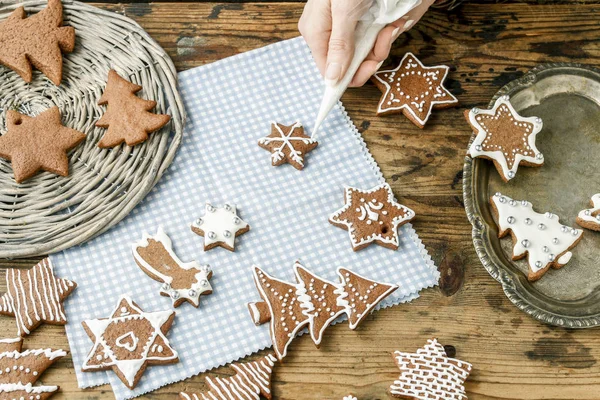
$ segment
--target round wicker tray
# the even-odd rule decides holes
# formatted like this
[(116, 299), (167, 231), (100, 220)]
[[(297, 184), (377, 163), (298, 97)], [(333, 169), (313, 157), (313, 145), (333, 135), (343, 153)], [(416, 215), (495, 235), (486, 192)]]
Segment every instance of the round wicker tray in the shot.
[[(182, 139), (184, 120), (184, 108), (177, 90), (177, 76), (173, 63), (161, 47), (136, 23), (128, 18), (75, 1), (63, 0), (65, 24), (76, 28), (76, 45), (74, 53), (64, 55), (63, 82), (58, 88), (36, 70), (32, 84), (27, 84), (13, 71), (0, 66), (0, 131), (4, 133), (6, 111), (12, 109), (34, 116), (56, 104), (61, 109), (63, 124), (87, 134), (86, 140), (70, 153), (70, 176), (64, 177), (44, 172), (21, 184), (15, 184), (10, 163), (0, 159), (0, 258), (36, 256), (55, 252), (83, 242), (105, 231), (125, 217), (156, 183), (173, 159)], [(108, 72), (112, 68), (128, 80), (143, 86), (139, 96), (157, 101), (155, 112), (171, 114), (172, 121), (161, 130), (153, 133), (145, 143), (132, 147), (123, 145), (112, 149), (104, 150), (95, 146), (105, 131), (93, 126), (105, 109), (96, 104), (106, 84)], [(46, 7), (47, 0), (35, 0), (18, 4), (0, 5), (0, 22), (19, 6), (23, 4), (29, 15)]]

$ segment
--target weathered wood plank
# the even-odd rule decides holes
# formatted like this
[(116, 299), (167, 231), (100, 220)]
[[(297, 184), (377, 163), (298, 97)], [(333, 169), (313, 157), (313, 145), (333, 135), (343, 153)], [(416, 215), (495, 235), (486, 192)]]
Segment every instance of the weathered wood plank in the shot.
[[(445, 259), (444, 270), (464, 275), (464, 282), (451, 281), (444, 286), (447, 295), (463, 284), (456, 294), (446, 296), (436, 289), (426, 290), (417, 301), (378, 312), (356, 331), (351, 331), (343, 324), (329, 329), (321, 349), (317, 350), (308, 337), (297, 339), (284, 363), (277, 368), (273, 379), (276, 399), (340, 399), (351, 392), (361, 399), (385, 399), (387, 387), (399, 373), (389, 354), (395, 349), (414, 350), (430, 337), (437, 336), (442, 343), (455, 346), (458, 357), (474, 363), (474, 371), (467, 385), (470, 399), (600, 399), (600, 339), (596, 330), (572, 331), (544, 326), (518, 311), (504, 295), (500, 287), (482, 268), (471, 244), (471, 228), (462, 209), (462, 162), (470, 134), (460, 108), (438, 111), (424, 130), (418, 129), (402, 116), (375, 117), (374, 112), (379, 96), (377, 89), (370, 83), (363, 88), (350, 90), (344, 97), (344, 104), (400, 200), (417, 211), (416, 229), (438, 265)], [(467, 5), (451, 12), (434, 11), (394, 45), (390, 65), (410, 49), (428, 64), (441, 62), (453, 65), (448, 87), (459, 97), (463, 108), (486, 104), (500, 87), (542, 62), (573, 61), (596, 65), (600, 64), (600, 7), (592, 2), (557, 5), (533, 6), (529, 4)], [(180, 70), (201, 65), (297, 35), (296, 25), (303, 3), (203, 3), (103, 4), (102, 7), (124, 13), (138, 21), (169, 53)], [(107, 386), (82, 392), (77, 389), (71, 358), (66, 358), (43, 377), (45, 384), (60, 384), (62, 393), (54, 398), (112, 399)], [(67, 344), (62, 327), (43, 326), (27, 339), (26, 347), (52, 346), (65, 348)], [(204, 388), (203, 377), (197, 377), (160, 389), (145, 398), (172, 399), (179, 390)], [(0, 316), (0, 338), (14, 334), (14, 320)], [(214, 372), (221, 374), (232, 374), (226, 366)], [(0, 266), (17, 265), (6, 260)], [(31, 265), (33, 261), (24, 261), (19, 266)]]

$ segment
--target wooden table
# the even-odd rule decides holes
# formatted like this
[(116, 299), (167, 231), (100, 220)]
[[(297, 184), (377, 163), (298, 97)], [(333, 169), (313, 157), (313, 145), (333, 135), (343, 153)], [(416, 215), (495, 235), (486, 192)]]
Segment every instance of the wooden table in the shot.
[[(433, 336), (456, 349), (457, 356), (475, 365), (467, 386), (470, 399), (600, 399), (600, 336), (596, 328), (578, 331), (555, 328), (538, 323), (514, 307), (481, 265), (473, 249), (470, 226), (464, 213), (462, 199), (462, 164), (471, 131), (463, 119), (463, 108), (486, 105), (498, 88), (542, 62), (573, 61), (596, 65), (600, 64), (600, 0), (556, 2), (542, 0), (519, 4), (507, 1), (502, 4), (469, 4), (452, 11), (432, 11), (412, 30), (398, 39), (388, 64), (396, 63), (407, 50), (415, 53), (427, 64), (443, 63), (453, 66), (447, 84), (461, 102), (461, 108), (437, 111), (422, 131), (401, 115), (382, 118), (374, 116), (380, 93), (372, 84), (348, 92), (342, 100), (399, 199), (419, 214), (414, 226), (442, 273), (442, 287), (423, 291), (418, 300), (373, 314), (357, 331), (350, 331), (344, 323), (329, 329), (321, 348), (317, 350), (307, 335), (296, 340), (287, 358), (275, 371), (273, 382), (275, 399), (337, 400), (350, 393), (363, 400), (387, 399), (386, 388), (400, 374), (389, 353), (397, 349), (413, 351)], [(140, 23), (166, 50), (181, 71), (298, 35), (297, 26), (303, 2), (264, 2), (239, 3), (173, 2), (158, 3), (96, 4), (103, 8), (125, 14)], [(44, 383), (61, 385), (61, 391), (54, 399), (113, 399), (110, 386), (79, 391), (77, 387), (72, 359), (67, 356), (41, 378)], [(42, 347), (69, 348), (63, 328), (44, 325), (27, 338), (25, 348)], [(173, 400), (181, 389), (204, 389), (203, 375), (159, 389), (145, 398)], [(13, 336), (15, 331), (14, 319), (0, 317), (0, 337)], [(36, 260), (0, 262), (1, 267), (30, 267)], [(226, 366), (210, 373), (232, 374)]]

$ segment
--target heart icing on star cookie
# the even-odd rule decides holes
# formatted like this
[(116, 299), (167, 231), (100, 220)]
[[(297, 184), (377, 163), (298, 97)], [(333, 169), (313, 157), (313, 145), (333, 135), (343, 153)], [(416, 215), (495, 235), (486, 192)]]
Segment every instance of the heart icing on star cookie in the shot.
[(475, 137), (468, 151), (469, 155), (474, 158), (480, 157), (492, 160), (503, 180), (507, 182), (515, 177), (519, 165), (534, 167), (543, 166), (544, 158), (541, 152), (536, 148), (536, 136), (541, 131), (543, 123), (539, 117), (523, 117), (519, 115), (512, 105), (508, 96), (501, 96), (496, 101), (493, 107), (489, 110), (483, 110), (476, 108), (465, 111), (465, 117), (473, 129)]
[(442, 85), (448, 73), (449, 67), (441, 65), (429, 67), (425, 66), (411, 53), (406, 53), (401, 62), (395, 69), (379, 71), (373, 76), (372, 80), (383, 93), (377, 109), (377, 115), (396, 114), (401, 112), (417, 126), (423, 129), (431, 114), (433, 109), (439, 109), (452, 107), (458, 104), (458, 100)]

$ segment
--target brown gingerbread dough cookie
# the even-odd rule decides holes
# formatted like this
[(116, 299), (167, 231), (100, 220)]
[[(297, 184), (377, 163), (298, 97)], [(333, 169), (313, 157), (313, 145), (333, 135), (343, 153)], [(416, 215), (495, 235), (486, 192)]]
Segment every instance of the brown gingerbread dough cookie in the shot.
[(271, 152), (271, 161), (273, 166), (279, 166), (283, 164), (288, 163), (298, 170), (302, 170), (305, 165), (305, 155), (317, 147), (318, 142), (305, 134), (303, 126), (298, 122), (290, 126), (285, 125), (274, 122), (271, 125), (271, 134), (260, 139), (258, 143), (260, 147), (265, 149)]

